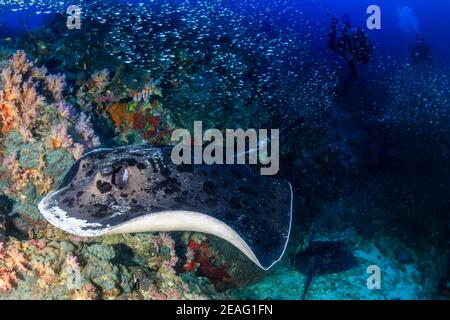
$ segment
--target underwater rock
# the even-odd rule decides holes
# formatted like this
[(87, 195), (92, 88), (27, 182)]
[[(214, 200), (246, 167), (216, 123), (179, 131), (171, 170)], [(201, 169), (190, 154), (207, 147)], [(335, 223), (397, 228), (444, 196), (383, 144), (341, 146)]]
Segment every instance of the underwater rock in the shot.
[(27, 169), (38, 168), (41, 155), (41, 147), (39, 144), (33, 143), (28, 143), (26, 144), (21, 144), (20, 146), (20, 150), (18, 156), (19, 163), (21, 168)]
[(3, 178), (2, 182), (5, 186), (4, 191), (15, 203), (8, 214), (12, 225), (14, 225), (17, 230), (27, 236), (32, 229), (36, 231), (46, 228), (46, 224), (39, 212), (36, 205), (41, 195), (49, 191), (55, 184), (59, 184), (68, 168), (73, 164), (74, 160), (68, 151), (61, 149), (54, 150), (43, 148), (41, 144), (35, 143), (22, 143), (21, 135), (16, 131), (11, 131), (5, 137), (2, 144), (7, 159), (11, 159), (8, 164), (3, 163)]
[(213, 292), (210, 287), (208, 290), (199, 288), (201, 281), (195, 280), (188, 286), (183, 279), (175, 275), (168, 277), (145, 268), (139, 278), (141, 286), (136, 287), (136, 268), (127, 268), (114, 258), (120, 256), (112, 246), (100, 243), (84, 243), (81, 248), (68, 241), (49, 241), (42, 239), (34, 239), (26, 241), (18, 241), (10, 238), (4, 245), (0, 246), (0, 290), (0, 299), (109, 299), (113, 298), (128, 299), (160, 299), (187, 298), (191, 297), (208, 298), (200, 292)]
[[(37, 239), (25, 241), (9, 240), (4, 246), (3, 253), (7, 267), (8, 259), (15, 262), (18, 267), (9, 270), (10, 274), (14, 272), (15, 277), (12, 277), (17, 285), (9, 285), (0, 297), (4, 299), (51, 299), (88, 298), (86, 291), (86, 285), (91, 283), (89, 272), (84, 270), (83, 265), (78, 261), (77, 247), (66, 241), (49, 241)], [(107, 296), (109, 287), (100, 283), (99, 289), (104, 290), (96, 293)], [(9, 269), (2, 269), (0, 264), (0, 272), (5, 272)], [(107, 267), (104, 263), (99, 267)], [(16, 276), (20, 271), (20, 278)]]
[(16, 152), (23, 142), (20, 133), (17, 131), (12, 131), (2, 137), (2, 145), (4, 148), (5, 156), (10, 156)]
[(191, 236), (187, 244), (186, 259), (183, 266), (183, 272), (192, 272), (199, 276), (207, 277), (214, 285), (216, 289), (221, 292), (231, 288), (239, 288), (247, 286), (260, 280), (267, 274), (248, 260), (240, 251), (222, 239), (212, 236), (195, 237)]
[(111, 246), (98, 244), (94, 244), (83, 248), (81, 255), (85, 263), (83, 271), (88, 279), (96, 286), (97, 286), (106, 297), (115, 297), (123, 293), (130, 293), (133, 286), (132, 281), (133, 283), (132, 277), (128, 270), (123, 266), (114, 264), (112, 261), (115, 257), (114, 249)]
[(73, 158), (69, 152), (63, 149), (59, 149), (55, 150), (50, 150), (46, 151), (45, 156), (46, 165), (44, 168), (44, 173), (49, 176), (51, 176), (54, 180), (54, 184), (55, 186), (59, 185), (62, 181), (65, 174), (69, 169), (74, 162)]
[(11, 210), (13, 203), (8, 197), (1, 193), (0, 194), (0, 241), (4, 240), (6, 236), (6, 227), (7, 217)]
[(66, 81), (63, 74), (48, 74), (45, 67), (38, 67), (28, 59), (24, 51), (19, 50), (12, 56), (2, 68), (0, 86), (0, 128), (2, 136), (0, 147), (0, 152), (3, 156), (0, 162), (0, 183), (5, 194), (14, 201), (14, 206), (9, 214), (11, 223), (17, 230), (27, 236), (32, 231), (44, 230), (47, 226), (36, 208), (36, 204), (41, 196), (49, 192), (58, 184), (75, 159), (79, 157), (85, 149), (97, 146), (99, 141), (94, 132), (88, 115), (78, 112), (70, 105), (64, 101)]

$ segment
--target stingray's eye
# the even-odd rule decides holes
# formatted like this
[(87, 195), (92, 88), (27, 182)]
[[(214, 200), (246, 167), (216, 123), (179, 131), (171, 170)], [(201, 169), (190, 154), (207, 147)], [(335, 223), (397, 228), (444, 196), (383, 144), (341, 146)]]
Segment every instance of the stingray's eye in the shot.
[(129, 175), (129, 173), (126, 165), (122, 165), (119, 170), (115, 175), (115, 184), (120, 187), (122, 188), (125, 187), (128, 181)]
[(107, 176), (111, 175), (114, 171), (114, 168), (111, 166), (106, 166), (101, 169), (101, 175), (103, 176)]

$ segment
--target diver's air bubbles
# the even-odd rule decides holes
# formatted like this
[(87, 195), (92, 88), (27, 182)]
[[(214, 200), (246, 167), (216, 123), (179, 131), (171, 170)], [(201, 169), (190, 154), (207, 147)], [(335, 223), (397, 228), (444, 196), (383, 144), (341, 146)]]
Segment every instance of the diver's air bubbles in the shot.
[(399, 17), (398, 25), (399, 27), (405, 34), (410, 35), (414, 35), (418, 33), (419, 26), (418, 21), (411, 8), (407, 6), (403, 6), (405, 7), (401, 7), (397, 8), (398, 17)]

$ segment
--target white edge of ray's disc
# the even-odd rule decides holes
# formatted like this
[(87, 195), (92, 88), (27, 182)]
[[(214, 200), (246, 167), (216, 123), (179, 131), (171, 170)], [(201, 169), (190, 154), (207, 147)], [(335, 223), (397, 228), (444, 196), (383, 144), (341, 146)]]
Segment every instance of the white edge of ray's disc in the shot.
[[(212, 234), (229, 242), (236, 247), (263, 270), (268, 270), (276, 263), (282, 259), (287, 248), (290, 236), (292, 223), (293, 191), (291, 184), (288, 181), (290, 192), (289, 226), (283, 250), (278, 259), (274, 261), (267, 267), (263, 267), (254, 253), (245, 241), (229, 226), (223, 222), (211, 216), (202, 213), (190, 211), (165, 211), (147, 214), (130, 220), (113, 227), (107, 226), (97, 223), (91, 223), (84, 220), (68, 216), (66, 211), (51, 203), (53, 197), (57, 195), (66, 188), (51, 193), (42, 199), (38, 205), (39, 210), (49, 223), (69, 233), (86, 237), (93, 237), (111, 234), (147, 232), (193, 231)], [(109, 149), (97, 149), (86, 154), (101, 150), (111, 150)], [(97, 227), (102, 227), (97, 230), (94, 229)]]

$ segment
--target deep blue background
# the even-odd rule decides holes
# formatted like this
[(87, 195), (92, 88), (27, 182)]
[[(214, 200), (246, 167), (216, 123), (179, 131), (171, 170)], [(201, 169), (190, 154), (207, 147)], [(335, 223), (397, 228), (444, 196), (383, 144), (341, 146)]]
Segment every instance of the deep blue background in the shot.
[[(432, 49), (436, 64), (442, 67), (450, 67), (450, 0), (444, 0), (323, 0), (285, 0), (285, 2), (302, 11), (304, 16), (316, 21), (325, 28), (329, 25), (329, 18), (325, 10), (325, 6), (331, 9), (337, 16), (342, 17), (344, 13), (348, 15), (353, 24), (365, 28), (367, 16), (366, 10), (369, 5), (375, 4), (381, 7), (382, 13), (382, 30), (367, 31), (370, 37), (375, 43), (378, 53), (391, 56), (395, 59), (407, 59), (415, 36), (413, 31), (406, 32), (399, 27), (399, 19), (398, 8), (408, 6), (418, 23), (417, 31), (423, 35)], [(4, 13), (0, 13), (0, 26), (7, 26), (23, 32), (22, 21), (18, 18), (22, 15), (26, 19), (29, 29), (42, 26), (48, 17), (44, 14), (36, 15), (36, 9), (30, 9), (26, 11)], [(227, 1), (252, 8), (247, 11), (262, 9), (268, 6), (275, 6), (274, 2), (270, 0), (253, 1), (239, 0), (241, 1), (229, 0)], [(320, 28), (317, 31), (317, 37), (323, 37), (324, 29)], [(7, 36), (10, 31), (3, 28), (3, 32), (0, 31), (2, 37)], [(145, 2), (149, 0), (118, 0), (116, 1)], [(67, 4), (75, 3), (80, 0), (66, 1)], [(320, 48), (325, 50), (325, 46), (321, 41)]]
[(343, 0), (339, 1), (335, 0), (323, 0), (318, 2), (322, 2), (341, 15), (347, 13), (357, 26), (365, 26), (365, 20), (368, 15), (365, 14), (367, 7), (372, 4), (380, 6), (382, 13), (382, 30), (368, 31), (371, 38), (374, 39), (381, 48), (386, 49), (395, 57), (404, 57), (410, 47), (415, 35), (412, 32), (406, 33), (399, 27), (399, 16), (396, 8), (407, 6), (411, 8), (414, 15), (418, 22), (418, 32), (425, 36), (425, 39), (432, 48), (436, 61), (440, 64), (450, 64), (450, 1), (446, 0)]

